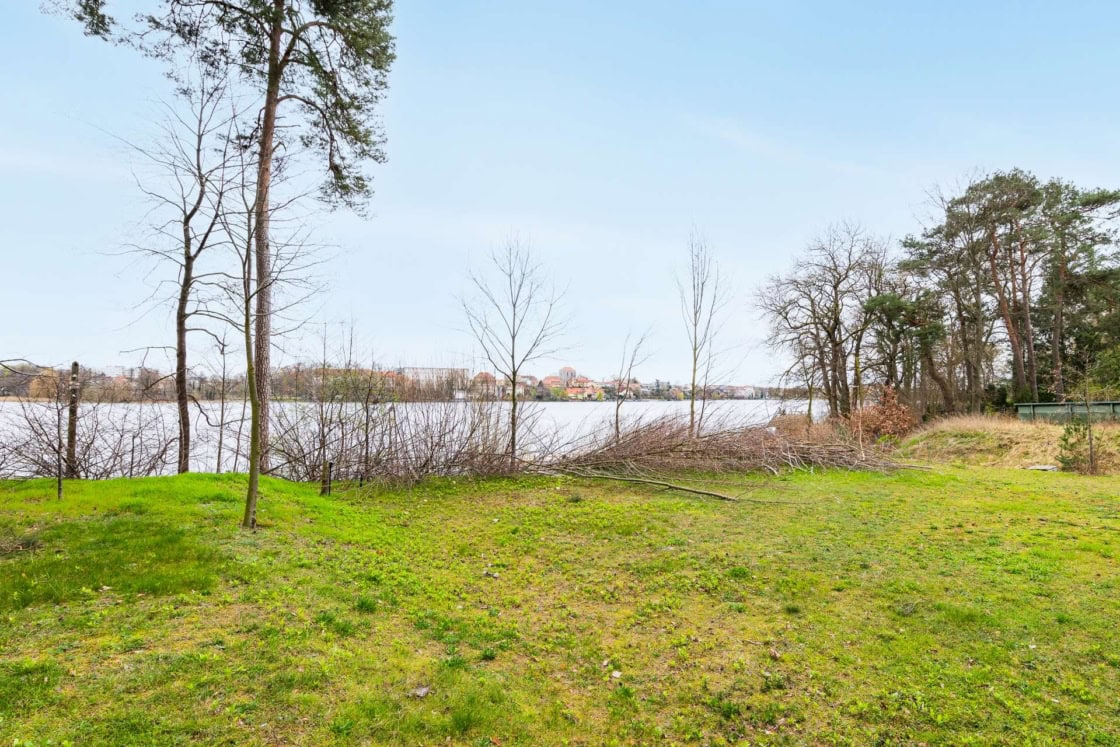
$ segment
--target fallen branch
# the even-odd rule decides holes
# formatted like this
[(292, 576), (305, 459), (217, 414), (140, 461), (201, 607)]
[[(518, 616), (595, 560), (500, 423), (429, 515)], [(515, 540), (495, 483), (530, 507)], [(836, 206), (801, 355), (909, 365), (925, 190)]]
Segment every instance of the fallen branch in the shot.
[(744, 502), (765, 505), (810, 505), (809, 501), (783, 501), (749, 498), (741, 496), (732, 496), (716, 491), (688, 486), (662, 478), (581, 471), (569, 468), (557, 471), (558, 474), (587, 479), (601, 479), (632, 483), (644, 484), (656, 487), (714, 498), (730, 502)]
[(623, 482), (644, 484), (718, 499), (731, 502), (738, 502), (742, 499), (714, 491), (685, 486), (658, 479), (579, 471), (571, 468), (559, 470), (559, 474), (589, 479), (604, 479)]

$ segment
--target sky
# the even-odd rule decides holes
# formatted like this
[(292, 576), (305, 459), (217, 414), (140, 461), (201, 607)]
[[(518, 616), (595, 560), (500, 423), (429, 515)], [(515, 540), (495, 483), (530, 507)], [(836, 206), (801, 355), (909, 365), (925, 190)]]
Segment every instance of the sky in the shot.
[[(1018, 167), (1088, 186), (1120, 186), (1118, 4), (1106, 2), (610, 2), (538, 3), (398, 0), (394, 25), (398, 54), (382, 111), (389, 161), (373, 170), (375, 193), (363, 216), (341, 211), (316, 214), (314, 241), (327, 248), (317, 273), (325, 288), (306, 304), (304, 316), (313, 321), (284, 343), (279, 363), (314, 357), (324, 330), (336, 341), (351, 326), (361, 352), (387, 365), (480, 366), (461, 308), (471, 269), (484, 272), (489, 255), (513, 237), (527, 243), (563, 296), (567, 327), (561, 354), (527, 367), (540, 376), (567, 364), (597, 378), (616, 371), (626, 335), (649, 330), (648, 359), (636, 373), (643, 379), (686, 380), (688, 346), (676, 296), (691, 231), (705, 237), (731, 295), (719, 343), (726, 383), (772, 384), (783, 358), (765, 346), (765, 326), (751, 300), (765, 278), (794, 268), (798, 252), (832, 223), (850, 220), (895, 243), (930, 219), (927, 193), (981, 171)], [(84, 36), (71, 20), (41, 13), (35, 0), (8, 3), (0, 35), (0, 64), (6, 89), (0, 116), (0, 354), (54, 365), (75, 359), (92, 366), (136, 363), (141, 348), (173, 342), (170, 310), (143, 306), (153, 281), (122, 250), (141, 235), (147, 207), (135, 184), (136, 157), (124, 143), (154, 139), (161, 103), (172, 93), (158, 62)], [(199, 361), (209, 352), (200, 338), (193, 353)]]

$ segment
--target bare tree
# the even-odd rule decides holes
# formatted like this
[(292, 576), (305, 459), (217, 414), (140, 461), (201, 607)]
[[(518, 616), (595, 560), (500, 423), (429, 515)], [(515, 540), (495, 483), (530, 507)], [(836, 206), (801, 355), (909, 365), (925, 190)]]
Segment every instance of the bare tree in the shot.
[(506, 378), (510, 387), (510, 403), (508, 457), (511, 470), (516, 468), (518, 456), (518, 387), (522, 370), (527, 363), (555, 353), (565, 323), (559, 318), (558, 307), (561, 296), (545, 278), (543, 270), (534, 260), (529, 246), (516, 240), (510, 240), (503, 249), (492, 254), (492, 275), (488, 277), (471, 273), (471, 279), (477, 294), (474, 299), (463, 299), (463, 307), (469, 328), (485, 357), (498, 375)]
[(621, 409), (624, 402), (634, 396), (633, 389), (634, 383), (633, 372), (635, 367), (648, 360), (648, 356), (643, 350), (649, 335), (648, 331), (643, 333), (631, 343), (631, 335), (628, 333), (624, 341), (622, 355), (616, 379), (616, 392), (614, 414), (614, 424), (615, 438), (620, 439), (622, 434), (621, 425)]
[[(690, 383), (689, 434), (695, 436), (703, 417), (703, 410), (715, 355), (714, 343), (720, 324), (719, 316), (727, 301), (725, 289), (721, 285), (720, 270), (712, 255), (705, 239), (693, 230), (688, 239), (688, 263), (687, 276), (684, 280), (678, 279), (678, 290), (682, 315), (688, 337), (691, 372)], [(702, 387), (701, 411), (698, 417), (696, 406), (698, 385)]]
[[(228, 105), (225, 81), (212, 79), (202, 72), (194, 83), (190, 82), (180, 88), (180, 97), (189, 107), (185, 113), (169, 105), (159, 141), (154, 147), (131, 146), (157, 171), (154, 179), (138, 179), (139, 188), (154, 203), (150, 214), (153, 236), (147, 241), (132, 247), (133, 251), (160, 264), (173, 267), (175, 278), (159, 283), (149, 300), (174, 301), (175, 361), (174, 378), (178, 419), (177, 471), (182, 474), (190, 470), (191, 440), (188, 381), (188, 334), (193, 331), (209, 331), (193, 324), (207, 302), (199, 297), (216, 275), (199, 270), (202, 255), (224, 241), (219, 226), (236, 145), (233, 141), (235, 112)], [(174, 288), (167, 300), (159, 291), (167, 283)]]
[(823, 237), (812, 242), (792, 273), (771, 278), (758, 294), (758, 303), (770, 326), (769, 345), (788, 353), (795, 361), (787, 373), (795, 373), (805, 382), (817, 381), (828, 404), (830, 417), (847, 417), (858, 407), (862, 396), (864, 369), (862, 355), (873, 317), (864, 302), (878, 293), (878, 283), (884, 271), (885, 245), (856, 225), (844, 224), (830, 227)]

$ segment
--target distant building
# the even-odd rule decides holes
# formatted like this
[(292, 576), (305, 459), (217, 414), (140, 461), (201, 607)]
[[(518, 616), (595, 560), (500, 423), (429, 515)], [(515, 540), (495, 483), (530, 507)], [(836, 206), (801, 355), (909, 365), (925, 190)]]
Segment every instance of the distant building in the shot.
[(480, 372), (473, 377), (471, 384), (471, 394), (478, 398), (489, 399), (496, 398), (500, 392), (496, 378), (492, 373), (486, 372)]
[(575, 377), (565, 389), (565, 396), (570, 400), (600, 400), (604, 398), (604, 393), (602, 387), (597, 383), (592, 381), (585, 377)]
[(468, 369), (464, 368), (429, 367), (403, 367), (396, 369), (396, 373), (406, 377), (412, 382), (419, 385), (436, 385), (450, 383), (454, 384), (456, 388), (465, 388), (466, 382), (470, 379)]
[(615, 379), (611, 379), (600, 384), (606, 395), (612, 398), (618, 398), (618, 397), (634, 399), (644, 396), (649, 396), (649, 387), (643, 386), (639, 380), (630, 378), (629, 383)]

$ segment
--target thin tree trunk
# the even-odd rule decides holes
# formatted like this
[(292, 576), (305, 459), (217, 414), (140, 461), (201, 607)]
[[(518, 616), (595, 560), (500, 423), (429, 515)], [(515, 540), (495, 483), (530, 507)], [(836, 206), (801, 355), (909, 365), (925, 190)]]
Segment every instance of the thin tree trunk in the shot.
[(984, 366), (984, 352), (986, 339), (983, 308), (983, 290), (980, 284), (974, 286), (972, 313), (972, 330), (975, 335), (972, 346), (974, 374), (973, 388), (970, 393), (970, 406), (973, 411), (980, 411), (983, 400)]
[(858, 339), (856, 343), (854, 351), (854, 372), (853, 376), (854, 398), (854, 407), (861, 410), (863, 406), (862, 370), (861, 369), (861, 353), (862, 339)]
[(989, 232), (991, 247), (988, 255), (991, 277), (998, 301), (1002, 319), (1004, 323), (1012, 353), (1016, 388), (1020, 391), (1026, 389), (1026, 379), (1021, 342), (1017, 326), (1014, 319), (1005, 290), (1000, 280), (996, 259), (1000, 245), (993, 227)]
[(255, 219), (256, 307), (254, 351), (255, 361), (255, 384), (256, 414), (259, 421), (259, 441), (256, 445), (260, 469), (267, 471), (269, 467), (268, 442), (270, 431), (269, 415), (271, 395), (270, 365), (272, 305), (272, 273), (269, 223), (270, 213), (270, 192), (277, 112), (282, 71), (280, 58), (285, 0), (274, 0), (268, 54), (269, 60), (259, 146), (256, 197), (254, 205)]
[(1089, 367), (1087, 364), (1084, 383), (1084, 399), (1086, 410), (1086, 415), (1087, 435), (1089, 454), (1089, 474), (1096, 474), (1096, 456), (1091, 408), (1089, 386)]
[(71, 479), (77, 478), (78, 474), (76, 451), (78, 408), (79, 387), (78, 385), (79, 365), (75, 360), (72, 364), (68, 392), (68, 416), (66, 450), (66, 476)]
[(219, 423), (216, 461), (215, 470), (216, 474), (221, 474), (222, 470), (222, 461), (226, 420), (227, 379), (226, 358), (224, 343), (221, 350), (222, 362), (222, 368), (220, 389), (219, 410)]
[(696, 415), (695, 411), (696, 397), (696, 388), (698, 372), (698, 350), (694, 343), (692, 354), (692, 363), (690, 393), (689, 422), (689, 433), (690, 437), (695, 437), (696, 433)]
[(184, 222), (184, 260), (175, 317), (176, 329), (176, 347), (175, 382), (178, 420), (178, 450), (177, 471), (181, 474), (189, 472), (190, 468), (191, 434), (187, 374), (187, 326), (189, 315), (190, 294), (193, 283), (193, 262), (190, 251), (189, 223)]
[(1034, 335), (1031, 311), (1031, 275), (1028, 260), (1026, 243), (1017, 225), (1019, 236), (1018, 246), (1019, 250), (1019, 262), (1021, 305), (1023, 317), (1027, 375), (1032, 396), (1034, 401), (1038, 401), (1038, 386), (1037, 365), (1034, 342)]
[(1066, 279), (1066, 256), (1064, 245), (1060, 250), (1060, 254), (1058, 262), (1058, 278), (1054, 301), (1054, 318), (1051, 345), (1051, 350), (1053, 389), (1058, 401), (1066, 401), (1064, 381), (1062, 345), (1064, 334), (1064, 294)]
[(806, 438), (810, 438), (813, 421), (814, 386), (811, 381), (807, 385), (807, 392), (808, 396), (807, 413)]
[(63, 498), (64, 461), (63, 454), (64, 445), (63, 440), (63, 420), (61, 400), (62, 396), (61, 388), (61, 382), (56, 379), (54, 397), (54, 404), (56, 412), (56, 437), (54, 446), (56, 474), (56, 497), (60, 502)]
[(246, 301), (244, 324), (247, 366), (246, 382), (250, 404), (250, 443), (248, 487), (244, 514), (241, 526), (245, 529), (255, 529), (261, 467), (261, 412), (259, 396), (257, 388), (251, 329), (251, 316), (249, 306), (250, 301)]
[[(620, 411), (622, 403), (620, 392), (616, 390), (616, 401), (614, 411), (614, 428), (616, 441), (620, 440), (621, 435), (620, 418)], [(622, 387), (619, 384), (619, 389)]]
[(516, 369), (512, 377), (511, 388), (510, 431), (509, 451), (510, 465), (511, 472), (516, 471), (517, 465), (517, 433), (518, 429), (517, 414), (518, 399), (517, 394), (517, 373)]
[(852, 411), (852, 400), (847, 371), (847, 357), (840, 342), (833, 340), (833, 366), (839, 397), (839, 403), (840, 415), (844, 417), (850, 416)]
[(373, 390), (373, 366), (371, 362), (371, 368), (370, 373), (367, 378), (365, 394), (363, 404), (363, 413), (364, 417), (363, 428), (363, 450), (362, 465), (359, 482), (359, 487), (368, 482), (368, 473), (370, 462), (370, 440), (371, 418), (371, 402)]

